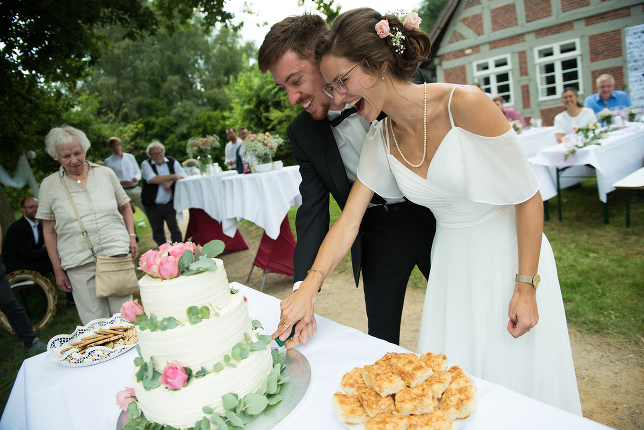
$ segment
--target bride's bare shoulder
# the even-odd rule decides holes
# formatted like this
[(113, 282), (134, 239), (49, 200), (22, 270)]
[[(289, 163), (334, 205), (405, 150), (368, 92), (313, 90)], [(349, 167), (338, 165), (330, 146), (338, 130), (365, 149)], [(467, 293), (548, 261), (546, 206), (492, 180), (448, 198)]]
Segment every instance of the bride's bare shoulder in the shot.
[(501, 111), (491, 99), (482, 91), (478, 88), (473, 86), (463, 86), (457, 88), (454, 92), (451, 104), (451, 112), (454, 119), (455, 125), (473, 133), (488, 137), (499, 136), (507, 132), (510, 128), (509, 123)]

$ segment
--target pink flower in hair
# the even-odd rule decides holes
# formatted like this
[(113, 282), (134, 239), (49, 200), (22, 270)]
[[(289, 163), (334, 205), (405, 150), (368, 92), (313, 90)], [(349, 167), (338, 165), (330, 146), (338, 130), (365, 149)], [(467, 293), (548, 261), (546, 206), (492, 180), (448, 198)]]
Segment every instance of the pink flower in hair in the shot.
[(389, 25), (387, 21), (383, 19), (383, 20), (379, 21), (375, 26), (375, 29), (379, 37), (382, 38), (388, 37), (390, 33), (390, 29)]
[(419, 14), (415, 12), (411, 12), (413, 13), (408, 14), (405, 19), (403, 25), (405, 29), (410, 30), (419, 28), (422, 20), (418, 15)]

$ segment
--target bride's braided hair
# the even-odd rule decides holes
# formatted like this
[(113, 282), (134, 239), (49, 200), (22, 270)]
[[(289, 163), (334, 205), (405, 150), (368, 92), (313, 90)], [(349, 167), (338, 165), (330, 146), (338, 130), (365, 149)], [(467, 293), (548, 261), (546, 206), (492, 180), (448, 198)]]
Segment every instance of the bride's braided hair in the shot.
[[(409, 80), (421, 62), (427, 60), (431, 51), (431, 43), (429, 37), (423, 30), (418, 29), (406, 30), (399, 18), (392, 14), (382, 15), (378, 12), (370, 8), (357, 8), (342, 14), (334, 21), (329, 31), (320, 38), (316, 46), (315, 57), (318, 62), (327, 54), (343, 57), (355, 62), (361, 62), (361, 66), (365, 69), (375, 73), (381, 73), (380, 68), (383, 62), (388, 62), (387, 73), (400, 80)], [(387, 21), (392, 32), (396, 31), (405, 36), (403, 43), (404, 51), (399, 55), (392, 41), (392, 37), (381, 38), (375, 31), (375, 25), (383, 19)]]

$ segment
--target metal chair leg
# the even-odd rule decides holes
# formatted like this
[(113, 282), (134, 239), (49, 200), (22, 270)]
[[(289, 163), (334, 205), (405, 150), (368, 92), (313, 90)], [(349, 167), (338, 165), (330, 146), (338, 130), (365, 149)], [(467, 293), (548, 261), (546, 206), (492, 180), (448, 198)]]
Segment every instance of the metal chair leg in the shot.
[(254, 264), (253, 266), (252, 264), (251, 269), (246, 282), (249, 283), (254, 267)]
[(265, 270), (264, 273), (264, 275), (260, 290), (260, 292), (263, 292), (263, 287), (264, 287), (268, 272), (268, 271)]

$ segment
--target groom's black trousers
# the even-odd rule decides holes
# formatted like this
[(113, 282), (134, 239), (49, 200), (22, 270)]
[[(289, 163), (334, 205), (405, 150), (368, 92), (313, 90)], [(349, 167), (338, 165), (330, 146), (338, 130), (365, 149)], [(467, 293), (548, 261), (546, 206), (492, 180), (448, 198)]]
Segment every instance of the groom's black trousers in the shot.
[(435, 230), (435, 221), (429, 210), (405, 201), (400, 203), (368, 208), (362, 221), (360, 234), (362, 245), (361, 261), (369, 334), (392, 343), (399, 344), (401, 319), (406, 288), (412, 270), (416, 264), (427, 279), (430, 267), (430, 252)]

